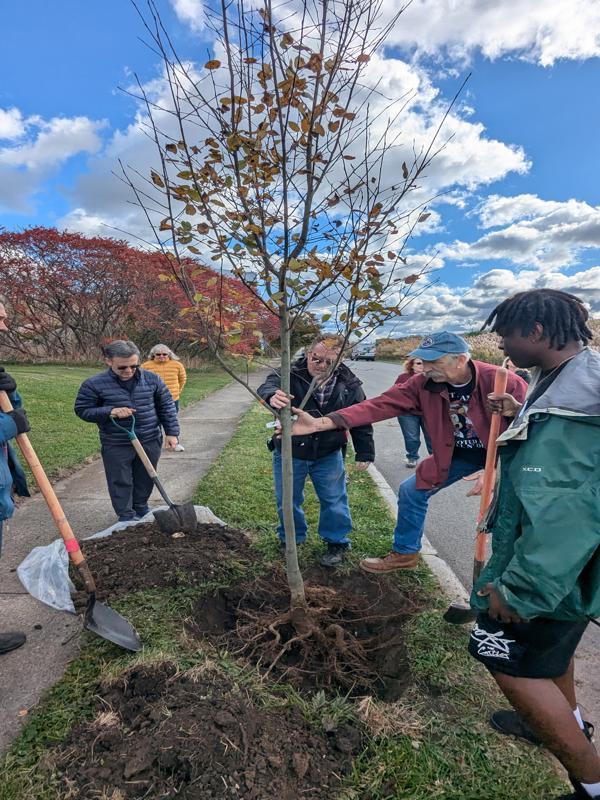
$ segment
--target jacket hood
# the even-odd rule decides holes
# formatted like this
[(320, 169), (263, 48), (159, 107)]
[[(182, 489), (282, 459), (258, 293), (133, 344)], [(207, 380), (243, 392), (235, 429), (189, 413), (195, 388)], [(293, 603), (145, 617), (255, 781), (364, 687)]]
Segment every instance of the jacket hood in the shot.
[[(600, 425), (600, 353), (585, 347), (581, 352), (569, 361), (544, 393), (527, 408), (523, 417), (517, 419), (499, 439), (500, 442), (512, 439), (527, 439), (527, 429), (529, 418), (532, 414), (545, 413), (562, 416), (597, 417)], [(528, 395), (533, 391), (540, 378), (541, 370), (537, 367), (532, 370), (532, 380), (528, 390)]]
[[(559, 376), (537, 400), (530, 407), (537, 410), (559, 409), (589, 416), (600, 416), (600, 352), (586, 348), (570, 360), (561, 371)], [(541, 369), (536, 367), (533, 371), (532, 384), (529, 391), (533, 390), (540, 377)]]

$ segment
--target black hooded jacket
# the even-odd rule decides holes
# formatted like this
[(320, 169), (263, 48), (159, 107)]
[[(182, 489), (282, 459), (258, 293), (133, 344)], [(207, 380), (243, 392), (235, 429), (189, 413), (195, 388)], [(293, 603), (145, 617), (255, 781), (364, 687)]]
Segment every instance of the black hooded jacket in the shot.
[[(365, 397), (361, 382), (344, 364), (340, 364), (335, 371), (336, 380), (330, 400), (322, 407), (317, 403), (314, 393), (303, 409), (313, 416), (320, 417), (362, 401)], [(296, 436), (292, 438), (294, 458), (313, 460), (323, 457), (339, 449), (345, 449), (347, 444), (347, 433), (342, 430), (332, 430), (303, 436)], [(355, 427), (350, 431), (357, 462), (373, 462), (375, 455), (372, 424)], [(306, 356), (293, 363), (291, 370), (291, 385), (290, 392), (294, 397), (294, 402), (300, 404), (312, 380), (308, 370)], [(281, 387), (280, 374), (274, 370), (257, 390), (260, 397), (268, 403), (275, 391)], [(280, 448), (280, 441), (274, 437), (271, 442)]]

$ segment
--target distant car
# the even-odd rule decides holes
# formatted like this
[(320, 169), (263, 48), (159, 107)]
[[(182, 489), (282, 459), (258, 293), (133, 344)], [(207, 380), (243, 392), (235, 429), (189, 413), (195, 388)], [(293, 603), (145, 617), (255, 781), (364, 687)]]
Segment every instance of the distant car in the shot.
[(375, 361), (376, 351), (375, 345), (367, 344), (363, 344), (355, 347), (352, 351), (352, 360), (360, 360)]

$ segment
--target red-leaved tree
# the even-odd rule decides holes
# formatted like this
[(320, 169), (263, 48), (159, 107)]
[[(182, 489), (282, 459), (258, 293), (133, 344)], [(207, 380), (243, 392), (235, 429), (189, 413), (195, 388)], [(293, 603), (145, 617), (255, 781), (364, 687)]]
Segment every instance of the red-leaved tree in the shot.
[[(180, 285), (165, 278), (164, 255), (135, 249), (124, 242), (105, 237), (88, 237), (51, 228), (38, 227), (19, 232), (0, 232), (0, 286), (11, 316), (11, 327), (3, 338), (2, 347), (5, 355), (30, 360), (88, 361), (97, 359), (101, 343), (114, 338), (131, 337), (144, 351), (160, 340), (176, 349), (195, 354), (206, 348), (206, 333), (194, 318), (186, 316), (188, 302)], [(188, 267), (194, 272), (205, 306), (224, 298), (219, 343), (223, 351), (249, 355), (277, 335), (277, 320), (239, 280), (217, 274), (208, 267), (191, 260)], [(235, 321), (242, 319), (246, 325), (243, 336), (227, 336)]]

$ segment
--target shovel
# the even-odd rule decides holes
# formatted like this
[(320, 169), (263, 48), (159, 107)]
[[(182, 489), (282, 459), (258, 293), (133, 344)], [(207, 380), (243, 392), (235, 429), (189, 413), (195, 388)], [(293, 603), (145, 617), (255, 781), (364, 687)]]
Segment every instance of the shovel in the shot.
[(130, 429), (116, 422), (115, 417), (111, 416), (112, 423), (127, 434), (137, 454), (156, 487), (169, 507), (167, 510), (158, 510), (153, 512), (157, 524), (162, 533), (171, 534), (182, 531), (186, 533), (194, 533), (197, 525), (197, 518), (193, 503), (175, 504), (170, 498), (161, 482), (155, 469), (145, 451), (135, 432), (135, 418), (132, 414)]
[[(494, 413), (492, 417), (487, 447), (482, 490), (480, 497), (480, 504), (477, 522), (477, 534), (475, 544), (475, 553), (473, 571), (473, 585), (477, 581), (485, 565), (486, 557), (488, 531), (485, 521), (485, 517), (491, 502), (495, 475), (495, 466), (497, 450), (497, 439), (500, 427), (501, 417), (500, 413)], [(469, 607), (456, 603), (452, 603), (443, 616), (444, 620), (452, 624), (465, 624), (476, 619), (477, 613)], [(494, 393), (501, 394), (506, 391), (508, 372), (506, 368), (501, 367), (496, 371), (494, 383)]]
[[(81, 576), (88, 598), (84, 618), (84, 628), (125, 649), (137, 652), (142, 646), (139, 636), (131, 624), (119, 614), (107, 606), (96, 601), (96, 587), (93, 577), (75, 536), (56, 495), (40, 463), (27, 435), (23, 433), (17, 435), (16, 439), (21, 451), (31, 470), (63, 540), (69, 557)], [(12, 411), (13, 407), (6, 392), (0, 390), (0, 409), (5, 413)]]

